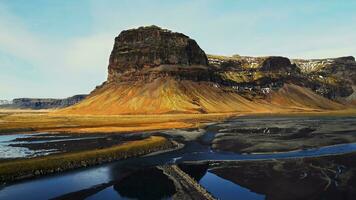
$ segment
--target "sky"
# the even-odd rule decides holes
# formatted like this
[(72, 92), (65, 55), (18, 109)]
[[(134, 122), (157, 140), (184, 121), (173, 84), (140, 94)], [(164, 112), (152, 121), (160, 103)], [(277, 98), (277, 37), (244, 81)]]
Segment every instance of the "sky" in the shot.
[(11, 99), (20, 97), (61, 98), (88, 93), (106, 80), (108, 60), (115, 38), (122, 30), (149, 25), (155, 25), (185, 34), (196, 40), (202, 49), (208, 54), (229, 55), (234, 54), (256, 56), (278, 55), (293, 58), (321, 58), (356, 55), (356, 1), (351, 0), (208, 0), (76, 0), (0, 0), (0, 99)]

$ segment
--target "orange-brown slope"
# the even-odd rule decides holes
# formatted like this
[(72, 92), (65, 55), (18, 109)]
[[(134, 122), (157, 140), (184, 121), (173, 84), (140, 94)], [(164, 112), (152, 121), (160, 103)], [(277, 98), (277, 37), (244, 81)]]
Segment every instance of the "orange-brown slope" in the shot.
[(279, 107), (300, 110), (334, 110), (343, 109), (346, 107), (341, 104), (328, 99), (321, 96), (306, 88), (292, 84), (286, 84), (277, 91), (272, 92), (269, 97), (268, 100), (271, 104)]
[(174, 113), (215, 113), (238, 112), (268, 112), (268, 106), (250, 101), (242, 97), (235, 93), (231, 93), (225, 92), (221, 89), (213, 86), (212, 83), (204, 82), (197, 82), (185, 80), (179, 81), (169, 78), (160, 78), (148, 83), (130, 82), (107, 85), (95, 91), (82, 102), (73, 106), (57, 111), (57, 113), (70, 114), (151, 114)]
[(135, 82), (125, 82), (113, 84), (108, 84), (101, 88), (96, 90), (82, 102), (73, 106), (57, 111), (57, 113), (66, 114), (84, 114), (107, 115), (130, 114), (152, 114), (175, 113), (213, 113), (250, 112), (254, 113), (269, 112), (284, 112), (293, 110), (298, 111), (332, 110), (343, 109), (343, 105), (332, 101), (318, 95), (306, 88), (290, 84), (285, 84), (282, 88), (277, 91), (273, 91), (265, 100), (250, 101), (234, 92), (229, 92), (209, 82), (197, 82), (186, 80), (179, 81), (172, 78), (159, 78), (149, 83)]

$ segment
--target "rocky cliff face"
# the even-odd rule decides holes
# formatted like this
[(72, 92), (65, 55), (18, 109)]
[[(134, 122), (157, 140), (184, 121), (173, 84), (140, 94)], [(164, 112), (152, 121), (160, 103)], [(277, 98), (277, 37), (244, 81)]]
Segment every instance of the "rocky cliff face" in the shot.
[(276, 90), (280, 88), (286, 83), (290, 83), (309, 88), (318, 94), (333, 100), (341, 100), (346, 99), (354, 93), (353, 89), (356, 71), (356, 64), (353, 57), (347, 57), (331, 59), (307, 60), (292, 60), (292, 63), (288, 58), (280, 57), (250, 57), (236, 56), (230, 57), (209, 55), (209, 61), (210, 65), (216, 68), (218, 72), (225, 81), (230, 81), (230, 84), (242, 91), (247, 90), (261, 94), (267, 91)]
[(291, 61), (294, 63), (301, 69), (302, 73), (319, 87), (314, 89), (319, 93), (329, 98), (336, 99), (340, 97), (346, 98), (348, 100), (355, 100), (356, 90), (356, 65), (355, 58), (351, 56), (346, 57), (323, 59), (314, 59), (308, 60), (296, 59)]
[(88, 95), (76, 95), (71, 97), (63, 99), (59, 99), (41, 98), (21, 98), (13, 99), (13, 101), (9, 104), (5, 104), (0, 106), (0, 108), (21, 109), (44, 109), (61, 108), (70, 106), (75, 104), (83, 100)]
[(141, 78), (149, 72), (152, 75), (158, 76), (161, 74), (174, 75), (174, 72), (180, 71), (176, 68), (191, 67), (191, 66), (200, 67), (208, 65), (207, 57), (204, 52), (195, 41), (183, 34), (177, 33), (154, 26), (149, 26), (147, 27), (139, 27), (141, 28), (122, 31), (117, 38), (116, 36), (113, 49), (110, 56), (108, 70), (108, 82), (114, 82), (133, 79), (137, 79)]
[(308, 73), (319, 72), (317, 73), (326, 72), (324, 73), (341, 72), (339, 73), (345, 72), (356, 69), (356, 65), (355, 58), (351, 56), (347, 56), (349, 57), (330, 58), (326, 59), (308, 59), (310, 60), (302, 59), (293, 59), (292, 62), (296, 64), (304, 73)]
[(208, 58), (210, 66), (215, 68), (215, 72), (219, 77), (221, 81), (220, 84), (228, 86), (234, 91), (239, 93), (241, 95), (250, 99), (257, 98), (263, 98), (274, 90), (278, 90), (286, 83), (296, 84), (295, 83), (305, 82), (304, 77), (301, 76), (300, 69), (294, 64), (292, 64), (288, 58), (276, 56), (264, 57), (257, 57), (235, 56), (230, 57), (222, 56), (209, 55)]
[(296, 65), (292, 64), (288, 58), (282, 57), (272, 56), (264, 59), (260, 65), (260, 70), (266, 72), (275, 72), (279, 73), (282, 72), (286, 73), (293, 72), (298, 72), (298, 67), (297, 69)]

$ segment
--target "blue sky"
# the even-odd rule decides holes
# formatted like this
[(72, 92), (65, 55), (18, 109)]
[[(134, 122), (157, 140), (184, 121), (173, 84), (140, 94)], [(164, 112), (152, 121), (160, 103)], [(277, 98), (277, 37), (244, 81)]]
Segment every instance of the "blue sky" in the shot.
[(334, 57), (350, 55), (356, 56), (356, 1), (350, 0), (231, 0), (182, 0), (178, 1), (156, 0), (137, 1), (133, 0), (33, 0), (0, 0), (0, 99), (10, 99), (20, 97), (65, 97), (77, 94), (90, 92), (95, 86), (106, 80), (107, 72), (108, 58), (113, 45), (114, 38), (123, 30), (140, 26), (153, 24), (179, 32), (182, 32), (196, 40), (204, 51), (211, 54), (231, 55), (235, 54), (256, 56), (269, 55), (280, 55), (295, 58), (317, 58)]

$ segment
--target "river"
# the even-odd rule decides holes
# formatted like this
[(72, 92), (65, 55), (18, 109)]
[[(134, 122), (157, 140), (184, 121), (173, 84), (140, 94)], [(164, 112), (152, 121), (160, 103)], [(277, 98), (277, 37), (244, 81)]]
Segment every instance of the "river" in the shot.
[[(57, 198), (70, 199), (170, 199), (174, 193), (174, 187), (171, 181), (153, 166), (168, 164), (177, 164), (189, 161), (204, 161), (208, 160), (219, 161), (242, 160), (264, 160), (294, 158), (317, 157), (333, 154), (343, 154), (352, 152), (356, 152), (356, 143), (346, 143), (284, 152), (251, 154), (221, 151), (214, 149), (210, 145), (214, 138), (222, 129), (226, 130), (226, 127), (241, 127), (245, 120), (245, 127), (251, 126), (251, 121), (249, 118), (241, 119), (240, 118), (213, 125), (207, 128), (205, 134), (198, 140), (185, 142), (184, 148), (178, 150), (155, 155), (137, 158), (133, 158), (108, 164), (51, 175), (31, 180), (26, 180), (6, 185), (1, 186), (0, 191), (0, 199), (22, 199), (33, 200)], [(233, 197), (239, 196), (242, 199), (249, 199), (254, 200), (265, 199), (265, 195), (254, 192), (247, 188), (218, 176), (207, 169), (202, 171), (200, 177), (196, 180), (218, 199), (238, 199)], [(272, 125), (268, 122), (274, 121), (275, 125), (288, 123), (288, 127), (295, 127), (303, 122), (308, 126), (319, 127), (321, 132), (325, 130), (324, 126), (329, 126), (331, 122), (336, 122), (343, 125), (332, 131), (339, 134), (342, 133), (341, 127), (349, 134), (355, 134), (351, 131), (355, 129), (355, 118), (341, 117), (343, 118), (299, 118), (267, 118), (254, 119), (256, 123), (252, 126), (267, 127)]]

